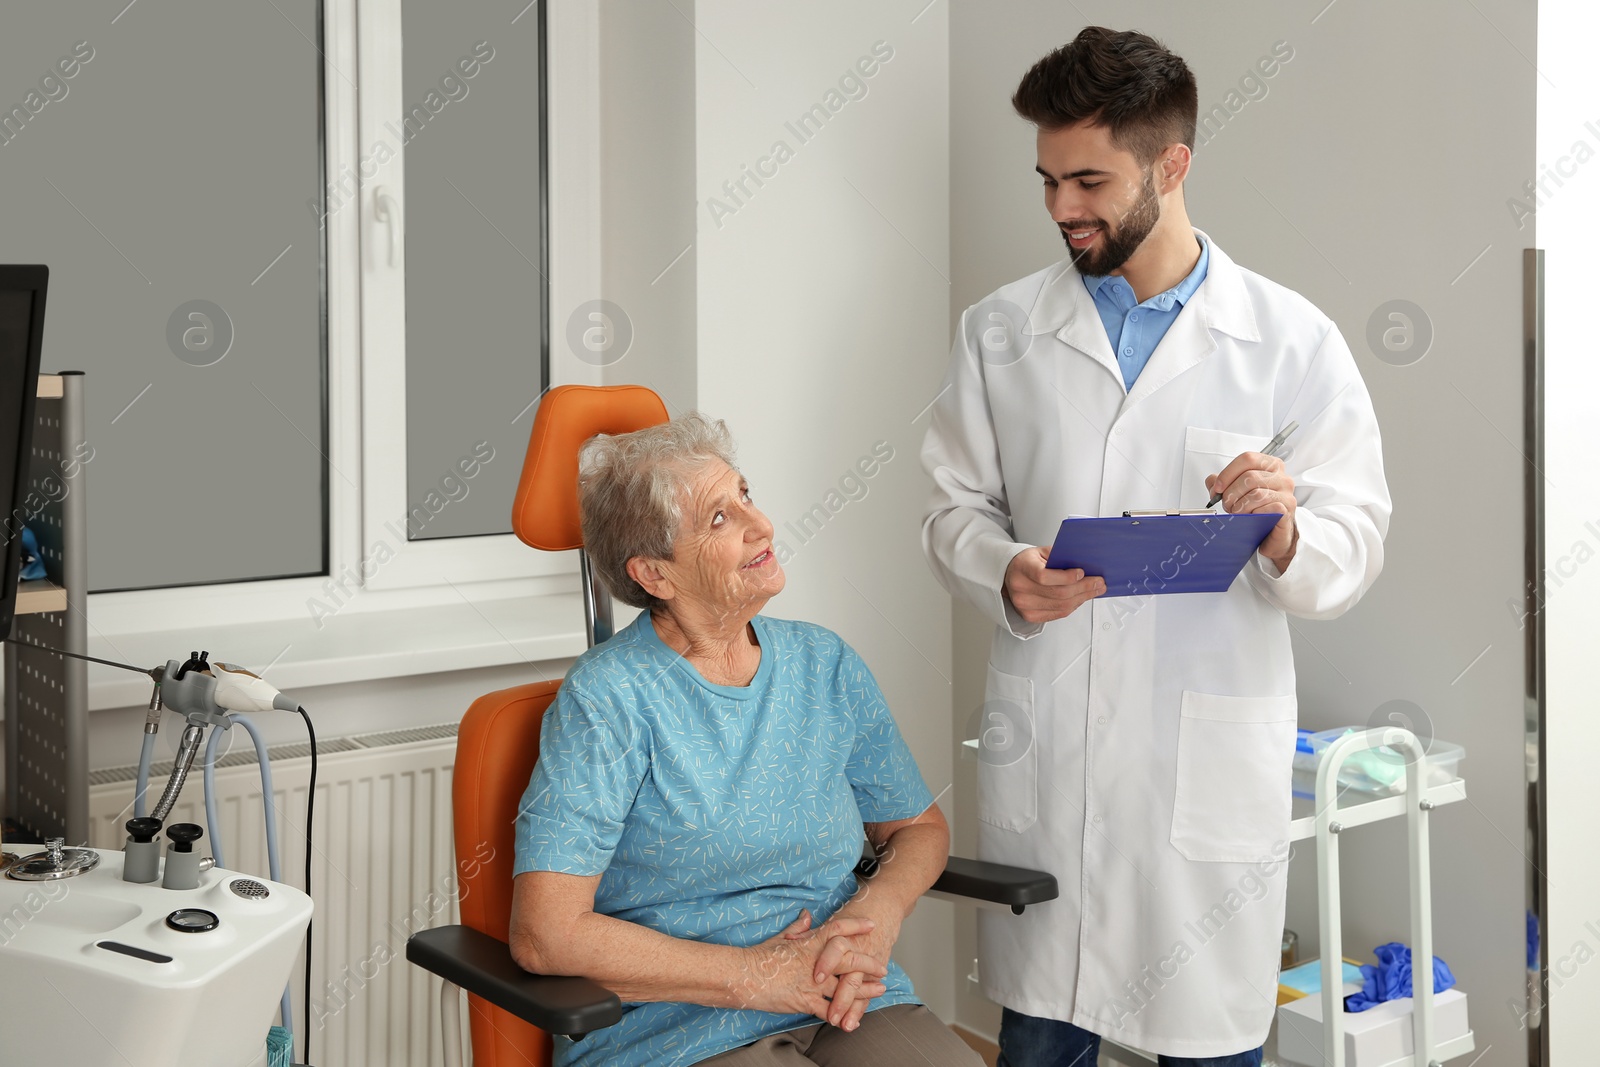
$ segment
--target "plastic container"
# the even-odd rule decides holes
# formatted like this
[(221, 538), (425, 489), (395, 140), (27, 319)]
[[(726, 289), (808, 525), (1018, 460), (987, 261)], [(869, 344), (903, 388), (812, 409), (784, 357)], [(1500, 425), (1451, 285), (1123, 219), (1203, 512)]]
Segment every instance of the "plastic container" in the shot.
[(267, 1037), (267, 1067), (292, 1067), (292, 1036), (289, 1030), (275, 1025), (269, 1029)]
[[(1378, 796), (1395, 795), (1405, 792), (1407, 777), (1406, 761), (1403, 754), (1387, 746), (1353, 754), (1346, 760), (1339, 776), (1340, 786)], [(1334, 742), (1358, 728), (1342, 727), (1315, 732), (1301, 729), (1294, 758), (1294, 795), (1304, 797), (1314, 796), (1317, 769), (1323, 755)], [(1462, 746), (1436, 739), (1427, 743), (1427, 789), (1442, 785), (1458, 777), (1459, 765), (1466, 752)]]
[[(1342, 1015), (1345, 1067), (1390, 1067), (1395, 1064), (1408, 1065), (1414, 1062), (1414, 1040), (1411, 997), (1406, 997), (1380, 1003), (1363, 1012)], [(1278, 1007), (1277, 1060), (1303, 1065), (1321, 1065), (1327, 1062), (1322, 1050), (1324, 1035), (1321, 996), (1305, 996)], [(1435, 1055), (1432, 1062), (1442, 1062), (1473, 1051), (1474, 1039), (1469, 1023), (1467, 997), (1460, 989), (1454, 988), (1435, 994), (1433, 1011)]]

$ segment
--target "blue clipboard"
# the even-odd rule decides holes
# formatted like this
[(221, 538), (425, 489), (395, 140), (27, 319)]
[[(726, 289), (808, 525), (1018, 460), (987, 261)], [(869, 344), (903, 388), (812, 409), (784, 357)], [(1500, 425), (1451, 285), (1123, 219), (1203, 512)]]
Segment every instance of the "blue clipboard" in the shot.
[(1276, 513), (1228, 514), (1175, 514), (1069, 519), (1063, 520), (1046, 564), (1053, 569), (1081, 568), (1086, 576), (1103, 577), (1107, 588), (1102, 597), (1135, 596), (1226, 591), (1282, 516)]

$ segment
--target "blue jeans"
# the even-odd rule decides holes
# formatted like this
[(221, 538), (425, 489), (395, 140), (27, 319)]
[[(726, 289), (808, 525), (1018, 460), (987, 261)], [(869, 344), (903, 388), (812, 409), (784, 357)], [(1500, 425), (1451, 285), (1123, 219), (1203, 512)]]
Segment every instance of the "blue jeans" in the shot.
[[(1100, 1036), (1063, 1021), (1032, 1017), (1006, 1008), (1003, 1012), (999, 1041), (998, 1067), (1097, 1067)], [(1159, 1055), (1159, 1067), (1259, 1067), (1262, 1061), (1262, 1049), (1257, 1049), (1220, 1057), (1188, 1058)]]

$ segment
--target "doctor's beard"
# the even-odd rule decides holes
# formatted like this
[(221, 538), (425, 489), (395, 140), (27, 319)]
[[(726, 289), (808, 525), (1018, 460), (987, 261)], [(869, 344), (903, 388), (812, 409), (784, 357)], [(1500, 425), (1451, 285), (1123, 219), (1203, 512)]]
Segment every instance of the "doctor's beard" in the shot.
[[(1115, 229), (1108, 228), (1103, 220), (1073, 220), (1061, 226), (1062, 236), (1075, 266), (1082, 275), (1104, 276), (1122, 267), (1147, 238), (1161, 217), (1160, 199), (1156, 192), (1152, 167), (1146, 170), (1142, 189), (1138, 200), (1123, 216)], [(1068, 232), (1082, 232), (1086, 222), (1103, 232), (1102, 242), (1083, 250), (1073, 249), (1067, 238)]]

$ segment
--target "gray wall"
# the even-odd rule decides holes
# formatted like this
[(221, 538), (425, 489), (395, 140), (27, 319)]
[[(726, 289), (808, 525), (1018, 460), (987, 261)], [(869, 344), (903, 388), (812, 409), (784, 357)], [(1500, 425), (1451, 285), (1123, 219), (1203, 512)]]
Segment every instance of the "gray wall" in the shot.
[[(1305, 295), (1335, 319), (1356, 356), (1383, 426), (1388, 477), (1395, 504), (1384, 574), (1362, 604), (1336, 622), (1293, 621), (1302, 726), (1366, 725), (1389, 701), (1407, 701), (1422, 730), (1465, 746), (1469, 802), (1438, 811), (1433, 821), (1435, 945), (1468, 993), (1483, 1065), (1522, 1063), (1526, 1039), (1511, 1008), (1524, 1002), (1524, 832), (1521, 631), (1508, 604), (1522, 589), (1520, 253), (1533, 243), (1532, 225), (1519, 232), (1504, 203), (1533, 171), (1535, 5), (1515, 2), (1281, 5), (1258, 0), (1220, 5), (1016, 2), (999, 18), (992, 3), (951, 0), (952, 316), (1000, 284), (1062, 257), (1061, 241), (1045, 216), (1034, 164), (1032, 130), (1010, 113), (1008, 98), (1027, 66), (1090, 22), (1151, 33), (1186, 59), (1198, 78), (1202, 113), (1221, 103), (1278, 40), (1295, 51), (1277, 73), (1239, 93), (1237, 110), (1197, 150), (1186, 194), (1189, 213), (1236, 261)], [(1345, 953), (1367, 958), (1375, 944), (1408, 938), (1404, 828), (1396, 822), (1364, 829), (1344, 840)], [(1402, 367), (1378, 359), (1366, 340), (1369, 320), (1385, 301), (1406, 299), (1422, 307), (1434, 333), (1425, 357)], [(979, 702), (989, 630), (970, 609), (955, 608), (955, 730)], [(1303, 956), (1317, 952), (1313, 849), (1306, 843), (1291, 868), (1289, 926), (1300, 934)], [(993, 1033), (999, 1012), (963, 983), (959, 1018)], [(963, 975), (974, 954), (971, 916), (958, 917), (957, 963)], [(971, 766), (958, 780), (958, 812), (971, 811)], [(956, 846), (971, 848), (974, 827), (963, 819)]]

